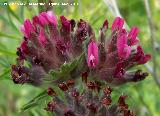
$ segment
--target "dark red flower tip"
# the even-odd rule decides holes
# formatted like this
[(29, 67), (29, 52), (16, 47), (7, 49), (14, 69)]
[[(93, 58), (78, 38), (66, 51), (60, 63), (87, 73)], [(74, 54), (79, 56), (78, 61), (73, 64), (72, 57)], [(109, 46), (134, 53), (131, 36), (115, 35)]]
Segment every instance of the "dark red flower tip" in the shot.
[(16, 55), (20, 57), (18, 58), (22, 60), (25, 59), (25, 56), (22, 52), (21, 48), (18, 47), (17, 50), (16, 54), (18, 54)]
[(40, 59), (35, 56), (32, 58), (32, 63), (38, 65), (42, 66), (43, 64), (43, 63)]
[(77, 23), (78, 29), (77, 27), (76, 34), (77, 40), (80, 44), (81, 43), (85, 40), (86, 40), (87, 34), (87, 24), (84, 20), (80, 19), (81, 20)]
[(95, 113), (97, 112), (98, 108), (95, 103), (88, 102), (86, 105), (87, 108), (91, 111)]
[(108, 87), (106, 87), (106, 89), (105, 87), (103, 91), (105, 95), (110, 95), (112, 91), (112, 88)]
[(117, 63), (116, 66), (114, 73), (114, 77), (117, 78), (122, 78), (125, 73), (125, 65), (123, 61), (121, 61)]
[(74, 86), (75, 83), (74, 80), (68, 80), (66, 83), (66, 84), (69, 88)]
[(90, 89), (95, 90), (95, 83), (91, 81), (87, 83), (87, 87)]
[(88, 83), (87, 81), (87, 85), (88, 89), (89, 89), (99, 92), (101, 88), (101, 83), (97, 81), (93, 82), (95, 81), (89, 81)]
[(46, 111), (50, 111), (53, 112), (55, 110), (56, 102), (53, 100), (51, 101), (47, 104), (47, 108), (45, 108)]
[(62, 82), (64, 83), (62, 83), (58, 85), (61, 90), (63, 91), (67, 91), (68, 89), (68, 85), (67, 87), (66, 83)]
[(134, 112), (127, 109), (125, 110), (124, 110), (123, 114), (124, 112), (124, 116), (137, 116), (133, 113)]
[(144, 64), (148, 62), (150, 59), (151, 61), (151, 55), (147, 54), (144, 54), (143, 50), (141, 46), (138, 46), (137, 48), (137, 52), (134, 57), (133, 60), (133, 62), (137, 62), (139, 64)]
[(128, 106), (125, 102), (125, 101), (127, 97), (128, 96), (122, 95), (119, 97), (118, 104), (118, 106), (123, 110), (128, 109)]
[(75, 98), (78, 98), (79, 94), (79, 92), (75, 89), (71, 92), (71, 96)]
[(47, 94), (50, 96), (55, 96), (56, 94), (56, 92), (52, 89), (54, 88), (49, 87), (47, 90)]
[(12, 65), (12, 69), (11, 74), (13, 81), (15, 84), (23, 84), (29, 81), (29, 74), (23, 66), (20, 66)]
[(106, 97), (101, 100), (101, 103), (104, 105), (108, 105), (106, 106), (111, 105), (112, 101), (111, 96), (108, 96)]
[(74, 29), (76, 25), (76, 23), (74, 19), (72, 19), (70, 20), (71, 26), (71, 31), (74, 31)]
[(85, 72), (81, 74), (82, 78), (82, 82), (83, 82), (87, 83), (88, 73), (89, 72)]
[(106, 19), (103, 24), (103, 28), (106, 29), (108, 29), (108, 20)]
[(64, 115), (65, 116), (76, 116), (73, 111), (69, 110), (65, 112)]
[(135, 82), (140, 81), (144, 79), (148, 76), (148, 73), (146, 72), (142, 72), (141, 70), (137, 70), (135, 73), (134, 77), (133, 78), (134, 83)]
[(65, 33), (67, 33), (71, 32), (71, 22), (69, 20), (68, 21), (66, 17), (62, 16), (60, 16), (61, 24), (62, 24), (61, 31)]

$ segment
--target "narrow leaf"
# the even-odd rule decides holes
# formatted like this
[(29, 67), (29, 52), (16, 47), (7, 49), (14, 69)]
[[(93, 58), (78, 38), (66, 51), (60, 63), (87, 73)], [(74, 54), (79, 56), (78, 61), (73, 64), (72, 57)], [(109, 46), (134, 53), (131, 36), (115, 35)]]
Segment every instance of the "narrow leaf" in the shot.
[(17, 16), (15, 12), (9, 7), (11, 6), (7, 6), (7, 9), (10, 14), (14, 17), (21, 23), (22, 23), (22, 20), (18, 17), (20, 16)]
[(21, 108), (21, 112), (23, 112), (38, 105), (42, 99), (47, 98), (48, 94), (47, 94), (46, 90), (40, 93), (40, 94), (35, 97)]

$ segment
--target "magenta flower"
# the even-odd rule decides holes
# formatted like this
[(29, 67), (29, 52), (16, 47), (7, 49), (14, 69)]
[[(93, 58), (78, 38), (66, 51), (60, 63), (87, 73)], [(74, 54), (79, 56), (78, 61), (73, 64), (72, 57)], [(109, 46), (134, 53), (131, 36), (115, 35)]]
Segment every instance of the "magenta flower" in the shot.
[(43, 12), (38, 15), (40, 16), (34, 16), (33, 19), (33, 24), (34, 26), (39, 25), (43, 27), (43, 26), (51, 24), (53, 24), (56, 28), (58, 24), (56, 16), (50, 11), (46, 12)]
[(48, 11), (47, 13), (45, 12), (40, 13), (39, 18), (39, 19), (41, 23), (41, 24), (45, 25), (50, 24), (50, 23), (55, 25), (56, 27), (58, 22), (57, 23), (57, 19), (56, 16), (52, 13), (54, 12)]
[(139, 30), (137, 27), (132, 27), (129, 33), (127, 39), (128, 37), (129, 43), (129, 45), (132, 46), (136, 45), (139, 41), (137, 37)]
[(27, 46), (28, 42), (24, 40), (23, 42), (22, 40), (21, 47), (22, 53), (28, 53), (28, 49)]
[(131, 47), (127, 45), (127, 36), (124, 34), (120, 36), (117, 40), (117, 44), (118, 54), (120, 58), (122, 58), (126, 59), (130, 56), (131, 52)]
[(37, 16), (35, 16), (31, 19), (33, 20), (33, 24), (35, 27), (39, 25), (42, 26), (43, 26), (43, 25), (39, 19), (39, 17)]
[(26, 19), (23, 26), (22, 24), (20, 28), (21, 32), (25, 35), (25, 37), (29, 38), (31, 33), (34, 33), (35, 31), (35, 30), (29, 19)]
[(61, 30), (63, 31), (61, 32), (68, 33), (71, 31), (71, 22), (70, 21), (65, 18), (67, 17), (61, 16), (60, 18), (62, 26)]
[(46, 12), (44, 12), (40, 13), (40, 15), (38, 17), (43, 27), (44, 26), (49, 24), (49, 21), (48, 21)]
[(58, 23), (57, 18), (53, 13), (54, 12), (48, 11), (46, 15), (47, 20), (48, 18), (49, 23), (55, 24), (53, 25), (57, 27)]
[(97, 44), (93, 41), (91, 41), (88, 46), (88, 66), (91, 68), (95, 68), (98, 64), (99, 61), (98, 56), (98, 48)]
[(149, 54), (145, 54), (143, 51), (141, 46), (138, 46), (137, 48), (137, 52), (134, 58), (133, 57), (133, 61), (138, 63), (139, 64), (144, 64), (148, 62), (151, 58), (151, 55)]
[(117, 16), (112, 25), (112, 31), (118, 28), (121, 29), (122, 29), (124, 24), (124, 20), (122, 18), (118, 17)]
[(40, 28), (39, 41), (43, 46), (45, 46), (47, 41), (45, 35), (44, 29), (42, 28)]
[(114, 76), (119, 78), (123, 78), (124, 74), (125, 74), (125, 70), (123, 69), (125, 69), (125, 65), (123, 61), (121, 61), (116, 64), (116, 68), (114, 74)]

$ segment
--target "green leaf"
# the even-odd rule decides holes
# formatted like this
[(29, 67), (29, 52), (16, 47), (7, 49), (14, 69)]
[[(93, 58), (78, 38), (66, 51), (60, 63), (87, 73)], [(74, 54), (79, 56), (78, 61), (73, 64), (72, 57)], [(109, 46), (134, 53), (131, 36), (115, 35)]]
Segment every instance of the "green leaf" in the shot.
[(0, 53), (7, 55), (14, 56), (16, 56), (16, 53), (13, 53), (9, 51), (2, 49), (0, 49)]
[(0, 79), (4, 79), (2, 78), (5, 77), (10, 71), (10, 67), (9, 69), (5, 69), (0, 75)]
[(14, 31), (17, 33), (19, 33), (19, 30), (15, 24), (14, 23), (12, 18), (11, 20), (10, 12), (8, 10), (7, 14), (9, 19), (9, 22), (12, 28), (13, 28), (13, 32)]
[(46, 99), (48, 95), (46, 91), (46, 90), (40, 93), (40, 94), (35, 97), (21, 108), (21, 112), (23, 112), (38, 105), (40, 104), (38, 103), (42, 103), (39, 101), (44, 100), (45, 97)]
[[(80, 6), (79, 5), (75, 5), (74, 8), (73, 17), (77, 18), (78, 17), (77, 13), (78, 15), (79, 8)], [(76, 0), (74, 2), (74, 3), (78, 3), (82, 1)]]
[[(43, 12), (44, 10), (45, 12), (45, 7), (42, 5), (43, 6), (39, 5), (38, 6), (39, 13)], [(43, 3), (44, 2), (45, 4), (45, 1), (41, 0), (38, 0), (38, 3)]]
[(55, 79), (61, 78), (61, 79), (65, 77), (65, 79), (69, 78), (70, 77), (70, 73), (77, 68), (79, 63), (81, 63), (82, 60), (84, 56), (84, 53), (82, 53), (79, 57), (72, 61), (71, 62), (62, 64), (59, 70), (60, 71), (55, 70), (51, 70), (50, 73), (51, 76)]
[(10, 14), (14, 17), (21, 23), (24, 22), (18, 17), (20, 16), (17, 16), (15, 12), (9, 7), (11, 6), (7, 6), (7, 9)]
[(9, 39), (19, 39), (20, 40), (22, 38), (14, 35), (10, 35), (7, 33), (0, 32), (0, 37), (5, 37)]
[(0, 15), (0, 19), (4, 22), (5, 22), (6, 25), (9, 25), (10, 24), (8, 20), (4, 15)]

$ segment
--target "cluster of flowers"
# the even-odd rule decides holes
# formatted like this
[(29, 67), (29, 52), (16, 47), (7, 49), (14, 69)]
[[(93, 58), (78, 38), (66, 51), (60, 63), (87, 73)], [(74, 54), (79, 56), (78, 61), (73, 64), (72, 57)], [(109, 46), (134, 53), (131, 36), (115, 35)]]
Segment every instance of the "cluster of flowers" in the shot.
[[(117, 103), (116, 104), (112, 103), (111, 92), (112, 94), (112, 89), (108, 86), (104, 86), (102, 87), (101, 83), (97, 81), (91, 81), (87, 80), (87, 77), (83, 77), (82, 75), (83, 85), (83, 92), (79, 92), (75, 85), (76, 85), (75, 81), (73, 80), (69, 80), (58, 85), (61, 90), (64, 94), (66, 102), (60, 98), (58, 94), (55, 92), (53, 88), (49, 87), (47, 91), (48, 95), (51, 96), (52, 100), (48, 103), (46, 108), (44, 109), (51, 112), (52, 112), (58, 116), (123, 116), (121, 115), (128, 116), (135, 116), (135, 114), (128, 108), (128, 104), (126, 104), (125, 99), (128, 97), (124, 95), (122, 95), (120, 96)], [(100, 97), (100, 93), (102, 94)]]
[[(130, 69), (139, 65), (142, 65), (148, 62), (151, 58), (150, 54), (145, 54), (142, 48), (139, 44), (139, 41), (137, 37), (139, 30), (137, 27), (133, 27), (128, 33), (124, 27), (124, 21), (121, 17), (116, 17), (112, 25), (110, 30), (108, 20), (105, 20), (99, 31), (99, 37), (100, 38), (96, 39), (93, 30), (89, 24), (85, 21), (81, 19), (77, 22), (73, 19), (69, 20), (65, 17), (61, 15), (60, 20), (61, 24), (58, 28), (58, 24), (57, 17), (50, 11), (46, 12), (43, 12), (38, 15), (33, 17), (32, 21), (26, 19), (21, 27), (21, 30), (24, 35), (24, 38), (21, 44), (17, 49), (17, 64), (12, 66), (12, 71), (11, 73), (14, 83), (19, 84), (29, 83), (37, 86), (42, 85), (45, 78), (51, 77), (50, 72), (53, 70), (60, 71), (61, 66), (68, 63), (72, 63), (75, 59), (84, 54), (82, 60), (78, 63), (76, 67), (66, 74), (67, 79), (65, 77), (65, 75), (57, 77), (58, 81), (52, 81), (51, 79), (51, 84), (59, 84), (59, 88), (63, 90), (68, 100), (73, 103), (67, 103), (71, 107), (66, 106), (63, 101), (59, 99), (53, 89), (49, 88), (49, 95), (53, 96), (54, 100), (49, 103), (47, 109), (45, 110), (54, 111), (59, 115), (61, 113), (57, 107), (62, 108), (64, 115), (64, 111), (67, 113), (66, 116), (71, 115), (71, 114), (76, 115), (80, 109), (80, 114), (84, 114), (86, 115), (94, 112), (102, 114), (107, 112), (110, 113), (116, 112), (120, 110), (127, 116), (131, 116), (135, 115), (128, 109), (128, 106), (125, 102), (125, 96), (121, 96), (118, 101), (118, 105), (117, 105), (108, 109), (103, 105), (111, 105), (112, 100), (110, 95), (112, 91), (108, 88), (103, 91), (105, 91), (103, 96), (99, 96), (94, 98), (90, 89), (93, 89), (95, 85), (98, 92), (101, 90), (101, 82), (105, 83), (109, 83), (111, 85), (118, 85), (123, 84), (127, 82), (136, 82), (144, 79), (149, 74), (138, 69), (130, 70)], [(81, 74), (85, 81), (85, 85), (83, 85), (88, 87), (85, 93), (80, 94), (75, 88), (69, 89)], [(87, 82), (86, 77), (92, 77), (93, 81)], [(92, 104), (93, 99), (99, 99), (93, 103)], [(83, 101), (82, 106), (80, 105), (80, 101)], [(68, 80), (66, 83), (60, 83), (66, 81), (64, 80)], [(85, 102), (89, 100), (90, 98), (91, 102)], [(107, 32), (110, 33), (109, 35), (105, 33)], [(56, 78), (49, 78), (54, 80)], [(108, 94), (106, 91), (110, 91)], [(74, 101), (70, 98), (74, 98)], [(86, 108), (89, 109), (86, 112)], [(75, 110), (79, 110), (76, 113)]]

